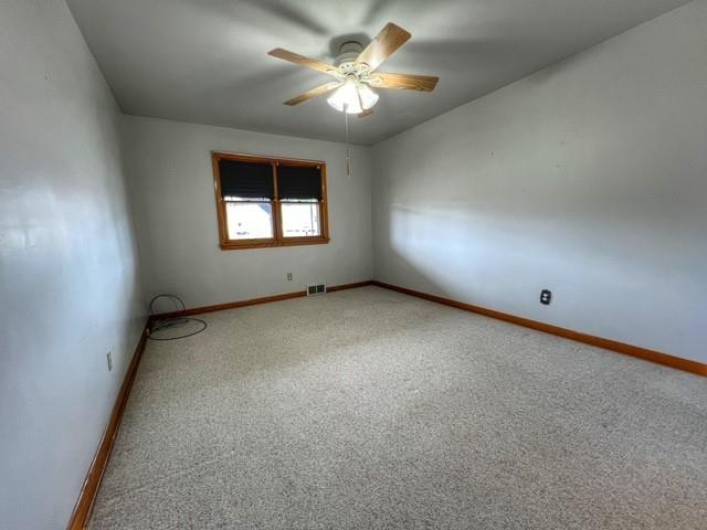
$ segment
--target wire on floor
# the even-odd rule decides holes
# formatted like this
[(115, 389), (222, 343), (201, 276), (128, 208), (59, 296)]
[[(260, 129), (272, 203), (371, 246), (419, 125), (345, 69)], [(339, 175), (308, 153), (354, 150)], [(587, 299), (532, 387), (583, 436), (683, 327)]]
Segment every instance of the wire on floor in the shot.
[[(172, 313), (179, 313), (184, 311), (186, 307), (182, 299), (178, 295), (165, 294), (161, 294), (152, 298), (149, 304), (149, 313), (152, 319), (152, 323), (149, 329), (148, 338), (152, 340), (166, 341), (171, 340), (178, 340), (196, 335), (204, 331), (208, 326), (204, 320), (192, 317), (174, 316), (166, 316), (160, 317), (157, 315), (165, 313), (157, 313), (155, 308), (157, 300), (167, 300), (174, 305), (174, 310)], [(175, 330), (182, 330), (187, 327), (187, 329), (175, 335), (169, 334)]]

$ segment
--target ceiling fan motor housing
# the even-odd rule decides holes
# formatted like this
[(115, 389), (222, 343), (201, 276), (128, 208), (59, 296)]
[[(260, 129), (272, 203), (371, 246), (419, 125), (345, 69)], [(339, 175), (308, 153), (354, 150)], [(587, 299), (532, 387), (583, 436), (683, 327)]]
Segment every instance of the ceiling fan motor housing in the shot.
[(336, 65), (338, 66), (342, 65), (346, 63), (353, 63), (357, 58), (363, 50), (363, 46), (360, 42), (356, 41), (346, 41), (340, 45), (339, 50), (339, 54), (336, 59)]

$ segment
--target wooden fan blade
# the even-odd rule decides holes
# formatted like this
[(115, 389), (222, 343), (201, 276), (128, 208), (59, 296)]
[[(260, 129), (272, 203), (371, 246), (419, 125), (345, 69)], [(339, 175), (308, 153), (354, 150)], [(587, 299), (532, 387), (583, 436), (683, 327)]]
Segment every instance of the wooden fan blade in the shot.
[(369, 116), (373, 114), (375, 112), (371, 109), (367, 109), (369, 110), (365, 110), (357, 115), (360, 118), (364, 118)]
[(413, 90), (427, 92), (433, 91), (436, 86), (439, 79), (438, 77), (431, 76), (385, 73), (377, 73), (371, 76), (370, 85), (377, 88), (408, 90)]
[(372, 72), (384, 61), (394, 53), (406, 42), (410, 39), (411, 34), (402, 28), (392, 23), (388, 23), (375, 38), (361, 53), (355, 62), (367, 64)]
[(316, 71), (330, 75), (336, 75), (338, 72), (337, 68), (321, 61), (303, 56), (280, 48), (276, 48), (268, 52), (269, 55)]
[(294, 106), (319, 96), (325, 95), (339, 87), (342, 83), (338, 81), (333, 81), (314, 88), (285, 102), (286, 105)]

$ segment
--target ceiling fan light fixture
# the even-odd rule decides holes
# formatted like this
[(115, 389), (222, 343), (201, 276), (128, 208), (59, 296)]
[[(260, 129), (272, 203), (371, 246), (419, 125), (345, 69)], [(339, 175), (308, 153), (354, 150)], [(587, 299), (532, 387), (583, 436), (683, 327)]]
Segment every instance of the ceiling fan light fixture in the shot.
[(379, 95), (372, 90), (368, 85), (353, 79), (349, 79), (330, 96), (327, 100), (328, 104), (340, 112), (346, 112), (350, 114), (359, 114), (372, 108), (378, 101)]
[(327, 96), (328, 104), (339, 112), (358, 115), (361, 119), (371, 115), (380, 96), (371, 88), (433, 92), (439, 79), (433, 76), (378, 72), (378, 67), (406, 43), (412, 37), (409, 32), (390, 21), (365, 48), (359, 41), (351, 40), (341, 43), (335, 65), (305, 56), (280, 48), (274, 49), (267, 53), (276, 58), (334, 77), (335, 81), (320, 85), (286, 101), (286, 105), (295, 106), (321, 96)]

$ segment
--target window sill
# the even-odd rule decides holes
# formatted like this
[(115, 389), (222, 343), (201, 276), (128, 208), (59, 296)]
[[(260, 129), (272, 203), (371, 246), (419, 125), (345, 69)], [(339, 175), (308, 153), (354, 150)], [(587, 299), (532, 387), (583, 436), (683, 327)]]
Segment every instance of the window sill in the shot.
[(221, 242), (220, 247), (223, 250), (241, 250), (265, 248), (310, 245), (328, 244), (330, 240), (325, 237), (303, 237), (301, 238), (289, 238), (285, 240), (254, 240), (241, 242), (231, 241)]

